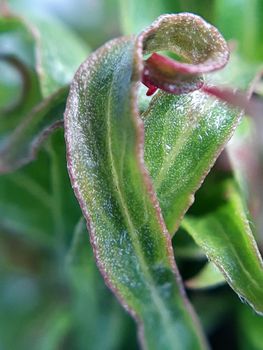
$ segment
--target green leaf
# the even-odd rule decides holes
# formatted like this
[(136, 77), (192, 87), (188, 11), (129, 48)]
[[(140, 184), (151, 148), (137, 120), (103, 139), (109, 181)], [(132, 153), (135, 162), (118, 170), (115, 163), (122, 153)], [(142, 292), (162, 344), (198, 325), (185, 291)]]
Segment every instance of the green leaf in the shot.
[(231, 136), (239, 120), (239, 111), (229, 108), (226, 104), (209, 97), (205, 93), (196, 91), (185, 95), (175, 96), (170, 94), (160, 93), (154, 98), (149, 108), (142, 116), (145, 123), (145, 160), (156, 190), (166, 225), (171, 235), (177, 230), (185, 213), (194, 200), (194, 194), (201, 184), (219, 154)]
[(213, 261), (218, 268), (224, 275), (229, 284), (239, 296), (255, 309), (259, 314), (263, 314), (263, 291), (262, 287), (263, 281), (263, 263), (255, 241), (252, 234), (246, 215), (246, 211), (234, 182), (230, 180), (222, 183), (224, 202), (211, 212), (198, 217), (189, 215), (183, 220), (182, 224), (183, 228), (189, 232), (195, 240), (203, 249), (210, 260)]
[(36, 69), (38, 74), (43, 97), (46, 97), (55, 92), (60, 88), (70, 83), (77, 68), (87, 56), (89, 52), (89, 49), (83, 41), (69, 28), (61, 21), (53, 16), (49, 13), (42, 11), (37, 11), (29, 8), (20, 2), (14, 2), (10, 5), (14, 13), (17, 13), (25, 19), (27, 24), (28, 30), (32, 32), (35, 38), (36, 54)]
[(120, 17), (122, 28), (124, 34), (137, 34), (152, 23), (156, 18), (164, 13), (173, 13), (180, 12), (181, 8), (179, 0), (168, 0), (164, 1), (162, 0), (155, 0), (154, 6), (149, 6), (149, 0), (125, 0), (127, 1), (118, 0), (120, 8)]
[[(44, 146), (39, 153), (37, 159), (24, 167), (12, 173), (4, 174), (0, 176), (0, 230), (12, 233), (17, 233), (19, 236), (24, 237), (31, 241), (39, 241), (47, 245), (57, 249), (63, 249), (64, 245), (61, 241), (63, 237), (70, 237), (76, 221), (80, 215), (80, 211), (71, 188), (66, 168), (64, 136), (62, 129), (55, 132), (50, 138), (47, 151)], [(63, 230), (61, 230), (61, 216), (63, 221)]]
[(50, 16), (44, 19), (38, 17), (28, 16), (29, 19), (37, 33), (38, 37), (37, 46), (38, 58), (37, 67), (43, 96), (46, 97), (53, 93), (61, 87), (68, 85), (71, 81), (76, 70), (82, 61), (87, 57), (89, 50), (84, 42), (81, 41), (78, 36), (73, 33), (64, 25)]
[[(78, 72), (71, 89), (66, 116), (66, 137), (68, 144), (68, 159), (72, 182), (84, 213), (91, 223), (90, 232), (101, 270), (112, 289), (117, 293), (131, 313), (143, 322), (145, 341), (148, 347), (152, 349), (161, 347), (172, 348), (174, 341), (184, 344), (184, 333), (186, 333), (190, 345), (200, 348), (200, 344), (191, 319), (185, 309), (186, 303), (177, 285), (175, 267), (168, 252), (171, 248), (171, 244), (162, 227), (145, 184), (146, 179), (142, 175), (142, 164), (138, 164), (138, 157), (136, 153), (136, 140), (139, 136), (139, 121), (132, 112), (132, 100), (129, 83), (132, 66), (133, 42), (122, 40), (116, 40), (90, 57)], [(153, 330), (159, 329), (158, 336)], [(180, 328), (182, 333), (177, 332)]]
[(263, 56), (263, 46), (262, 42), (263, 24), (263, 4), (261, 0), (215, 0), (215, 25), (223, 32), (227, 39), (234, 39), (238, 40), (238, 47), (243, 56), (251, 60), (262, 60)]
[(44, 152), (40, 152), (38, 160), (12, 174), (5, 174), (0, 176), (0, 231), (14, 232), (22, 236), (26, 235), (29, 238), (42, 242), (47, 243), (53, 230), (53, 218), (51, 214), (52, 208), (52, 198), (49, 192), (49, 161)]
[[(1, 111), (0, 142), (0, 173), (9, 172), (33, 160), (39, 148), (50, 133), (62, 124), (63, 114), (68, 88), (68, 84), (71, 80), (76, 69), (87, 54), (87, 50), (78, 38), (63, 24), (51, 17), (42, 13), (42, 18), (38, 14), (32, 13), (23, 7), (20, 12), (25, 15), (25, 19), (16, 17), (11, 13), (7, 16), (0, 19), (0, 68), (5, 64), (12, 73), (17, 75), (18, 87), (22, 90), (19, 97), (12, 95), (11, 102), (4, 102)], [(4, 92), (10, 84), (6, 77), (2, 81)], [(40, 90), (45, 98), (41, 101), (42, 96)]]
[(33, 160), (35, 157), (38, 150), (49, 134), (59, 127), (63, 126), (63, 113), (65, 106), (65, 100), (68, 93), (68, 88), (63, 88), (44, 100), (31, 111), (13, 131), (3, 137), (0, 143), (0, 172), (2, 173), (9, 172)]
[[(138, 321), (141, 341), (149, 349), (199, 348), (205, 346), (186, 299), (183, 295), (177, 270), (173, 259), (171, 241), (165, 226), (151, 182), (143, 161), (143, 126), (138, 114), (137, 96), (138, 86), (143, 70), (142, 55), (161, 50), (173, 50), (178, 54), (182, 52), (191, 62), (181, 64), (179, 68), (192, 69), (201, 74), (203, 68), (212, 70), (223, 65), (227, 57), (226, 45), (216, 29), (206, 24), (198, 17), (189, 14), (162, 16), (136, 40), (132, 38), (123, 38), (112, 41), (94, 53), (79, 69), (72, 84), (65, 115), (65, 120), (68, 166), (73, 187), (87, 221), (97, 261), (106, 282), (117, 295), (122, 303)], [(203, 146), (202, 151), (212, 148), (207, 155), (208, 160), (202, 162), (206, 171), (230, 135), (238, 119), (237, 113), (207, 97), (191, 94), (179, 97), (162, 93), (155, 98), (156, 106), (155, 117), (165, 119), (167, 109), (172, 109), (179, 98), (186, 98), (185, 105), (178, 104), (183, 111), (189, 102), (192, 107), (198, 109), (206, 103), (210, 106), (209, 115), (202, 118), (209, 123), (211, 134), (207, 143)], [(206, 131), (206, 123), (202, 123), (200, 112), (198, 120), (192, 120), (189, 112), (186, 128), (182, 128), (187, 135), (187, 127), (192, 131), (192, 125), (202, 127), (198, 130), (193, 147), (187, 148), (190, 152), (200, 144), (199, 131)], [(166, 30), (171, 33), (166, 45), (163, 37), (167, 37)], [(170, 113), (175, 121), (177, 109)], [(206, 47), (210, 47), (215, 51), (204, 52)], [(163, 103), (156, 102), (160, 96), (164, 99)], [(217, 136), (218, 131), (223, 130), (221, 136)], [(219, 108), (214, 112), (214, 104)], [(187, 156), (192, 157), (188, 151)]]
[(212, 262), (208, 262), (199, 272), (199, 273), (186, 281), (185, 282), (187, 288), (194, 289), (198, 289), (211, 288), (216, 287), (225, 283), (225, 279), (221, 272), (218, 269)]
[[(0, 64), (4, 72), (9, 70), (12, 74), (16, 76), (16, 81), (17, 87), (20, 91), (18, 97), (10, 96), (10, 103), (7, 98), (0, 111), (1, 122), (0, 127), (0, 132), (2, 133), (12, 129), (19, 123), (25, 113), (26, 113), (41, 100), (41, 95), (38, 82), (37, 75), (35, 71), (35, 66), (36, 62), (34, 53), (35, 49), (34, 37), (22, 19), (10, 16), (12, 17), (0, 18)], [(10, 85), (9, 76), (1, 73), (1, 95)]]
[(257, 315), (248, 309), (243, 307), (238, 310), (238, 321), (239, 325), (238, 330), (240, 335), (238, 338), (238, 345), (241, 350), (248, 350), (246, 349), (255, 350), (262, 350), (262, 342), (261, 338), (262, 338), (263, 318)]
[(127, 328), (132, 329), (135, 336), (135, 328), (128, 316), (117, 302), (105, 285), (101, 275), (99, 274), (92, 251), (88, 236), (84, 218), (82, 217), (78, 223), (74, 231), (71, 246), (67, 258), (67, 269), (71, 283), (73, 310), (73, 319), (76, 336), (74, 340), (74, 347), (79, 349), (100, 350), (111, 350), (120, 349), (123, 344), (127, 344), (127, 340), (130, 346), (132, 341), (131, 337), (126, 339)]
[[(240, 118), (240, 112), (231, 108), (219, 101), (214, 100), (199, 91), (188, 95), (175, 97), (161, 93), (154, 98), (149, 108), (144, 114), (146, 135), (145, 148), (145, 157), (162, 210), (166, 224), (171, 234), (176, 231), (184, 214), (193, 201), (195, 192), (200, 185), (218, 155), (230, 137)], [(236, 69), (231, 70), (240, 60), (236, 54), (231, 61), (230, 68), (226, 67), (222, 72), (222, 76), (218, 73), (212, 76), (211, 81), (224, 82), (231, 84), (235, 81)], [(259, 67), (255, 65), (248, 67), (244, 61), (241, 67), (245, 68), (243, 77), (238, 79), (238, 84), (243, 88), (247, 88), (248, 83)], [(212, 252), (215, 248), (215, 241), (208, 245), (209, 241), (200, 243), (197, 239), (198, 244), (205, 250), (209, 248)], [(166, 107), (165, 119), (160, 111), (168, 105), (167, 101), (173, 101), (173, 107)], [(251, 261), (257, 264), (258, 258), (252, 250), (251, 255)], [(235, 257), (228, 253), (228, 258), (235, 267)], [(260, 270), (258, 269), (257, 283), (260, 281)], [(243, 282), (248, 284), (249, 278), (244, 282), (244, 276), (240, 275)], [(226, 239), (222, 237), (222, 244), (227, 245)], [(256, 245), (252, 237), (251, 246)], [(215, 195), (212, 202), (219, 200)], [(240, 216), (242, 223), (244, 213)], [(244, 251), (249, 249), (244, 245)], [(251, 299), (249, 293), (246, 298)], [(156, 108), (159, 115), (155, 114)], [(215, 262), (213, 257), (208, 257)], [(196, 224), (200, 218), (196, 218)], [(176, 112), (176, 118), (173, 117)]]

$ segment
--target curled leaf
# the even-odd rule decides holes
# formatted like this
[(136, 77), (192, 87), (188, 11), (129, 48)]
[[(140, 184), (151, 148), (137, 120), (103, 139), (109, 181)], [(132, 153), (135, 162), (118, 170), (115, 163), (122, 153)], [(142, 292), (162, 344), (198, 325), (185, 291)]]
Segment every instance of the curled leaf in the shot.
[[(73, 187), (87, 221), (92, 242), (98, 265), (108, 286), (113, 290), (123, 305), (134, 317), (138, 322), (141, 342), (145, 347), (152, 349), (179, 349), (192, 348), (197, 349), (207, 347), (193, 312), (185, 296), (174, 260), (171, 242), (148, 171), (144, 163), (144, 127), (139, 115), (137, 98), (139, 85), (144, 73), (144, 55), (162, 50), (172, 50), (201, 58), (208, 57), (204, 51), (205, 47), (210, 48), (209, 44), (215, 30), (204, 23), (201, 18), (190, 14), (162, 16), (147, 30), (138, 37), (123, 38), (109, 42), (90, 56), (77, 72), (71, 87), (65, 114), (65, 123), (68, 167)], [(162, 110), (151, 108), (152, 114), (165, 116), (165, 110), (173, 107), (177, 96), (163, 93), (163, 102), (159, 104)], [(224, 136), (213, 149), (212, 160), (229, 135), (229, 125), (225, 125)], [(211, 66), (218, 67), (222, 64), (222, 57), (227, 58), (228, 51), (217, 60), (211, 52)], [(231, 127), (238, 121), (234, 112), (228, 119)], [(192, 42), (200, 36), (206, 44), (195, 46)], [(214, 48), (223, 43), (223, 50), (227, 46), (220, 38), (218, 43), (213, 42)], [(186, 35), (193, 23), (192, 35)], [(189, 67), (201, 63), (197, 59)], [(176, 118), (176, 108), (170, 115)], [(216, 121), (219, 115), (211, 113)], [(210, 157), (205, 166), (210, 167)], [(186, 188), (187, 196), (190, 188)]]
[[(198, 89), (203, 85), (202, 78), (202, 74), (212, 72), (225, 66), (228, 60), (229, 54), (226, 42), (216, 28), (204, 21), (201, 17), (187, 13), (178, 14), (175, 22), (174, 15), (168, 15), (160, 16), (151, 26), (141, 33), (138, 39), (138, 45), (142, 46), (145, 55), (153, 54), (145, 61), (143, 75), (143, 81), (147, 87), (149, 84), (157, 87), (167, 92), (178, 94), (185, 93)], [(182, 58), (183, 62), (176, 61), (161, 55), (156, 52), (166, 50), (172, 51)]]

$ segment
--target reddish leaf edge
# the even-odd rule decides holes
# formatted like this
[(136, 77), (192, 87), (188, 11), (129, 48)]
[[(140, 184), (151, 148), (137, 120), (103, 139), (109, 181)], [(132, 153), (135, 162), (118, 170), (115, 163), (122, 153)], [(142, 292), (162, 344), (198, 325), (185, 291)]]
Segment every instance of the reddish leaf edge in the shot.
[(261, 118), (263, 115), (263, 100), (255, 98), (248, 92), (241, 91), (223, 87), (203, 85), (202, 91), (217, 98), (218, 99), (228, 103), (231, 106), (238, 108), (244, 112), (245, 114), (255, 118)]
[[(149, 89), (146, 95), (150, 96), (159, 88), (169, 93), (178, 94), (187, 93), (199, 89), (203, 86), (203, 80), (202, 75), (206, 73), (210, 73), (223, 68), (227, 63), (229, 59), (229, 50), (226, 42), (220, 33), (215, 27), (203, 20), (200, 16), (189, 13), (181, 13), (174, 15), (162, 15), (148, 28), (139, 35), (146, 43), (143, 47), (146, 54), (151, 53), (150, 57), (144, 61), (144, 66), (141, 80)], [(189, 48), (183, 54), (180, 45), (171, 47), (173, 48), (170, 50), (182, 56), (189, 62), (180, 62), (154, 52), (147, 52), (147, 39), (152, 41), (158, 27), (163, 26), (166, 35), (170, 34), (166, 26), (168, 22), (173, 21), (175, 15), (179, 23), (181, 22), (187, 26), (197, 27), (200, 32), (200, 38), (203, 34), (208, 37), (204, 40), (203, 37), (196, 45), (200, 44), (200, 47), (194, 47), (195, 43), (191, 43)], [(191, 40), (191, 29), (186, 36), (186, 40)], [(196, 54), (199, 49), (200, 53)]]
[[(140, 80), (141, 72), (137, 67), (137, 71), (134, 71), (134, 80), (136, 76), (138, 78), (132, 83), (131, 92), (132, 99), (131, 108), (134, 122), (136, 126), (136, 135), (137, 141), (136, 154), (136, 158), (151, 200), (155, 209), (157, 217), (166, 241), (166, 246), (167, 252), (175, 278), (179, 286), (181, 295), (184, 301), (188, 311), (192, 318), (204, 345), (204, 348), (208, 348), (205, 339), (204, 339), (199, 321), (191, 305), (188, 300), (179, 271), (174, 260), (173, 250), (170, 235), (166, 228), (156, 194), (154, 191), (152, 182), (149, 174), (144, 162), (144, 128), (143, 123), (139, 116), (139, 111), (137, 103), (138, 83)], [(138, 314), (127, 303), (123, 298), (118, 289), (112, 283), (106, 271), (107, 271), (99, 256), (95, 238), (96, 232), (89, 215), (88, 211), (86, 211), (84, 202), (77, 187), (72, 166), (70, 151), (70, 147), (67, 141), (67, 136), (68, 131), (67, 122), (67, 107), (66, 109), (64, 117), (65, 122), (64, 122), (66, 145), (66, 154), (68, 171), (74, 192), (77, 198), (86, 221), (91, 243), (95, 257), (96, 263), (107, 287), (111, 290), (125, 310), (129, 313), (138, 325), (138, 335), (139, 341), (143, 349), (146, 349), (146, 345), (144, 337), (144, 325)], [(117, 40), (122, 40), (120, 39), (115, 39), (99, 49), (89, 56), (90, 61), (94, 59), (100, 50), (110, 49), (111, 45)], [(140, 60), (141, 58), (139, 53), (135, 54), (135, 61)]]
[[(185, 94), (200, 89), (207, 94), (211, 95), (229, 104), (230, 106), (239, 108), (246, 114), (252, 117), (259, 118), (263, 116), (263, 101), (252, 97), (250, 91), (246, 92), (237, 90), (230, 87), (211, 86), (204, 84), (203, 74), (207, 74), (223, 68), (227, 63), (229, 59), (229, 49), (224, 39), (218, 30), (213, 26), (204, 21), (201, 17), (190, 13), (181, 13), (175, 16), (179, 16), (182, 20), (189, 20), (202, 27), (207, 27), (212, 34), (213, 39), (219, 42), (220, 50), (214, 52), (212, 56), (207, 55), (204, 60), (188, 63), (180, 62), (165, 56), (161, 55), (156, 52), (151, 53), (150, 57), (143, 61), (143, 69), (141, 81), (148, 89), (146, 95), (151, 96), (159, 89), (172, 94)], [(172, 19), (174, 15), (162, 15), (148, 28), (140, 34), (144, 40), (153, 35), (157, 27)], [(256, 81), (262, 72), (261, 69), (259, 73), (255, 78)]]
[[(142, 175), (144, 183), (153, 206), (161, 229), (165, 238), (167, 255), (176, 281), (177, 281), (184, 304), (195, 325), (199, 338), (202, 343), (204, 348), (208, 348), (207, 343), (202, 331), (201, 326), (193, 308), (187, 297), (179, 271), (175, 262), (171, 238), (164, 221), (159, 203), (153, 185), (151, 178), (144, 161), (144, 124), (140, 117), (138, 102), (138, 90), (144, 70), (143, 52), (143, 44), (147, 31), (138, 36), (135, 43), (134, 57), (133, 59), (134, 65), (130, 91), (130, 108), (132, 117), (136, 131), (136, 145), (135, 155), (137, 163)], [(71, 150), (67, 135), (69, 135), (68, 115), (70, 110), (70, 106), (67, 102), (64, 119), (67, 165), (70, 179), (75, 194), (77, 198), (86, 221), (92, 247), (94, 252), (96, 263), (104, 279), (105, 283), (108, 287), (115, 295), (124, 308), (134, 319), (138, 326), (138, 335), (140, 343), (144, 349), (146, 345), (144, 338), (144, 326), (142, 321), (139, 316), (127, 302), (123, 298), (117, 287), (113, 285), (108, 275), (105, 267), (99, 256), (99, 250), (96, 244), (96, 230), (91, 220), (89, 213), (85, 208), (85, 204), (77, 185), (72, 164)], [(85, 63), (90, 60), (91, 62), (95, 60), (98, 55), (105, 50), (110, 50), (112, 45), (123, 40), (133, 40), (133, 38), (122, 37), (118, 39), (113, 39), (97, 50), (90, 55)], [(81, 72), (82, 64), (74, 76), (75, 80)], [(154, 25), (155, 31), (158, 27), (158, 20)], [(72, 93), (71, 88), (68, 101), (72, 98)], [(181, 16), (179, 15), (168, 15), (169, 17), (174, 16)]]

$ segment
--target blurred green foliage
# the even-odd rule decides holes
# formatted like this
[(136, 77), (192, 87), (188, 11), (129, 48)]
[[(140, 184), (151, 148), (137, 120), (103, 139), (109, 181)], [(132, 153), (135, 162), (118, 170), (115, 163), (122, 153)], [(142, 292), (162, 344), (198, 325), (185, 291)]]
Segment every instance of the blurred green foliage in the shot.
[[(84, 222), (79, 207), (72, 190), (67, 173), (63, 132), (59, 129), (49, 139), (39, 153), (36, 160), (20, 169), (0, 177), (0, 350), (25, 349), (55, 350), (59, 349), (90, 350), (138, 349), (135, 324), (121, 307), (105, 285), (95, 263)], [(40, 0), (11, 0), (9, 4), (11, 11), (26, 20), (26, 24), (37, 28), (41, 35), (36, 37), (20, 19), (6, 25), (4, 15), (0, 22), (0, 83), (1, 143), (14, 128), (22, 116), (26, 114), (45, 97), (69, 83), (78, 66), (92, 50), (111, 38), (124, 34), (136, 33), (148, 25), (160, 14), (185, 11), (198, 13), (218, 27), (228, 40), (236, 40), (242, 64), (236, 63), (238, 77), (244, 67), (263, 61), (263, 2), (259, 0), (188, 0), (182, 1), (108, 0)], [(190, 292), (191, 299), (200, 317), (214, 349), (225, 349), (258, 350), (263, 349), (261, 338), (263, 320), (238, 301), (228, 286), (222, 286), (214, 289)], [(188, 279), (204, 267), (207, 260), (198, 247), (181, 228), (174, 239), (175, 255), (183, 278)], [(26, 68), (31, 87), (21, 101), (21, 90), (23, 71), (6, 59), (7, 54), (18, 58)], [(208, 197), (203, 210), (209, 212), (213, 203)], [(41, 45), (42, 57), (36, 57), (36, 45)], [(4, 14), (6, 9), (3, 1), (1, 9)], [(4, 109), (13, 110), (4, 116)], [(42, 72), (38, 76), (37, 68)]]

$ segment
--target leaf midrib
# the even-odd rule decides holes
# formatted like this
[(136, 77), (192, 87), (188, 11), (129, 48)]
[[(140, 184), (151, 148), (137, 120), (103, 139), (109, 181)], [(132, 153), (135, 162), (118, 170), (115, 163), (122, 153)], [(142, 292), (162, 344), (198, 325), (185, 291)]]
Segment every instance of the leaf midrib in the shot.
[(116, 168), (113, 152), (111, 138), (111, 125), (110, 121), (111, 113), (111, 100), (113, 84), (113, 80), (112, 79), (108, 93), (108, 98), (106, 112), (107, 142), (108, 140), (109, 158), (110, 164), (112, 165), (112, 169), (113, 181), (117, 189), (117, 194), (120, 207), (126, 221), (128, 230), (132, 239), (131, 240), (133, 246), (137, 254), (138, 259), (140, 263), (141, 268), (147, 279), (151, 294), (154, 302), (164, 323), (168, 325), (163, 328), (166, 331), (171, 344), (173, 344), (175, 336), (171, 330), (170, 324), (174, 324), (170, 316), (169, 312), (166, 312), (166, 307), (156, 288), (154, 281), (150, 273), (146, 262), (143, 254), (143, 250), (140, 244), (137, 243), (138, 239), (134, 233), (136, 231), (129, 213), (122, 190)]

